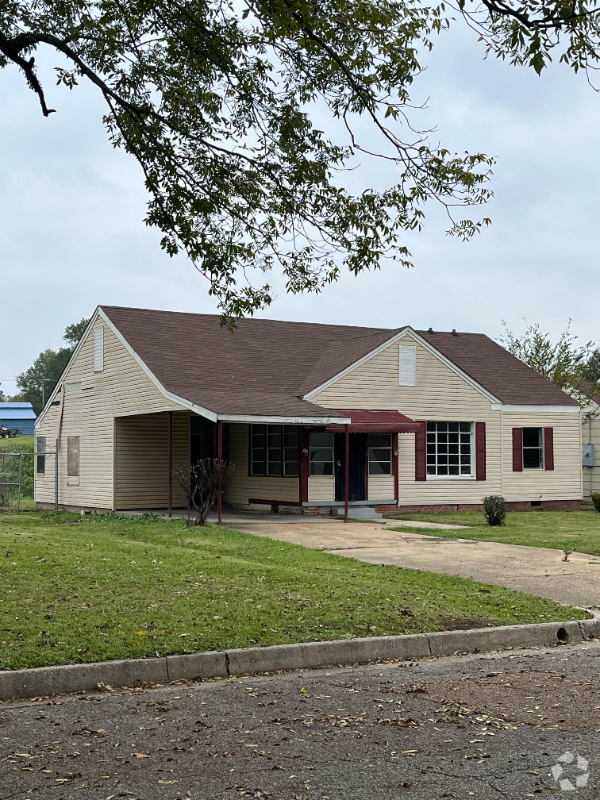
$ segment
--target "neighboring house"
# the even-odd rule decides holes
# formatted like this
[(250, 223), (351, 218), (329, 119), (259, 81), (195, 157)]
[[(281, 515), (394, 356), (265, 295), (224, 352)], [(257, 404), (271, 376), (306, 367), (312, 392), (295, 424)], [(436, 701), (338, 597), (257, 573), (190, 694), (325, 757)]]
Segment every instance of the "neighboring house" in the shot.
[(0, 427), (5, 427), (11, 429), (20, 429), (20, 436), (33, 436), (36, 416), (31, 403), (27, 402), (0, 402)]
[(589, 405), (582, 410), (582, 435), (583, 457), (583, 496), (588, 502), (592, 493), (600, 493), (600, 396), (590, 401)]
[[(486, 495), (504, 495), (512, 508), (578, 508), (582, 497), (581, 415), (578, 403), (483, 334), (415, 331), (408, 326), (393, 330), (251, 319), (241, 320), (233, 333), (222, 327), (218, 316), (99, 306), (36, 425), (38, 454), (35, 495), (40, 508), (54, 504), (56, 487), (61, 508), (154, 509), (185, 505), (182, 492), (172, 478), (172, 467), (202, 458), (224, 456), (236, 465), (223, 500), (235, 506), (324, 514), (348, 504), (409, 511), (478, 508)], [(58, 479), (55, 484), (54, 456), (43, 457), (58, 442)]]

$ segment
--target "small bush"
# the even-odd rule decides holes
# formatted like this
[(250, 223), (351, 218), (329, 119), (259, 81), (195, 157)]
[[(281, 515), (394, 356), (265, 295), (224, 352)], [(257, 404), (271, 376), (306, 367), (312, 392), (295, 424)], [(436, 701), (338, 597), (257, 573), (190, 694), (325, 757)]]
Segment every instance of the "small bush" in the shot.
[(596, 510), (596, 511), (600, 512), (600, 493), (592, 493), (591, 495), (591, 499), (593, 503)]
[(487, 524), (491, 526), (499, 526), (504, 524), (507, 512), (506, 503), (505, 499), (501, 496), (488, 496), (483, 499), (484, 513)]

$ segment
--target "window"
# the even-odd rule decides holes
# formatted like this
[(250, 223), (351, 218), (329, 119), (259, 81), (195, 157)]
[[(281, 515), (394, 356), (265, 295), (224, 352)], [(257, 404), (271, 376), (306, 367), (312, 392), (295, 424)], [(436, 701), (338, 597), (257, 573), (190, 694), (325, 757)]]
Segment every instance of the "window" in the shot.
[(460, 422), (427, 422), (427, 475), (448, 476), (472, 476), (472, 423)]
[(543, 428), (523, 428), (523, 469), (544, 469), (543, 432)]
[(36, 474), (45, 474), (46, 456), (46, 437), (38, 436), (36, 439)]
[(80, 471), (80, 436), (69, 436), (67, 439), (67, 477), (79, 477)]
[(413, 345), (406, 345), (400, 344), (399, 349), (399, 385), (412, 386), (416, 386), (416, 347)]
[(95, 328), (94, 329), (94, 372), (103, 372), (104, 368), (104, 328), (100, 326)]
[(299, 473), (299, 432), (297, 427), (276, 425), (252, 425), (250, 433), (250, 475), (298, 477)]
[(392, 439), (391, 434), (370, 434), (368, 440), (369, 475), (392, 475)]
[(334, 448), (334, 433), (310, 433), (310, 468), (309, 472), (311, 476), (333, 476)]

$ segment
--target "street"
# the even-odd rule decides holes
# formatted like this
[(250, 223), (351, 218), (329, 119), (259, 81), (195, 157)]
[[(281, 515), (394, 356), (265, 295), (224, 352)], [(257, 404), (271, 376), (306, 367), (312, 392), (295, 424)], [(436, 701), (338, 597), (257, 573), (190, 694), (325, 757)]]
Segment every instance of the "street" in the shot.
[(234, 800), (244, 797), (278, 800), (433, 800), (437, 798), (526, 798), (571, 792), (568, 796), (598, 798), (600, 782), (600, 723), (599, 643), (593, 642), (575, 646), (413, 662), (395, 663), (193, 683), (13, 703), (0, 706), (1, 800), (43, 800), (94, 799)]

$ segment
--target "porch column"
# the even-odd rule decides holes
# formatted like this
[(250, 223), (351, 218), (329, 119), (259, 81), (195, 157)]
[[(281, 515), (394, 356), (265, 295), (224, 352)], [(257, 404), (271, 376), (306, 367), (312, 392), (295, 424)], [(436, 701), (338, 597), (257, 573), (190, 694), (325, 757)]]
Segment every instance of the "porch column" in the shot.
[(399, 473), (398, 450), (399, 446), (398, 441), (398, 433), (394, 433), (392, 436), (392, 469), (394, 485), (394, 499), (398, 505), (399, 497)]
[(168, 425), (168, 468), (169, 472), (168, 481), (168, 516), (172, 518), (173, 490), (173, 412), (169, 410)]
[(348, 523), (348, 511), (349, 489), (349, 427), (346, 423), (344, 427), (345, 443), (345, 460), (344, 491), (344, 522)]
[[(217, 441), (218, 461), (219, 477), (222, 465), (222, 427), (223, 423), (219, 420), (217, 423)], [(222, 523), (222, 489), (220, 485), (219, 487), (217, 499), (218, 525)]]

